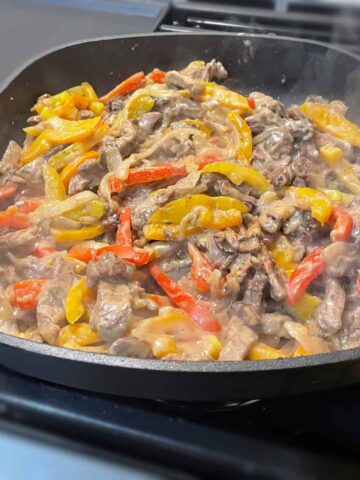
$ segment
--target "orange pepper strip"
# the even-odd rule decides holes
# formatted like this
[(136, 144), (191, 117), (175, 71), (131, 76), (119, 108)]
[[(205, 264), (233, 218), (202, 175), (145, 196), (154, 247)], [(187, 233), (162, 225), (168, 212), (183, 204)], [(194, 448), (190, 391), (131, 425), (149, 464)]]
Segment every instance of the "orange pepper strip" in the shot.
[(165, 77), (166, 73), (156, 68), (149, 74), (150, 79), (156, 83), (161, 83), (161, 84), (165, 83)]
[(101, 102), (106, 103), (118, 96), (123, 96), (133, 92), (145, 84), (145, 75), (143, 71), (139, 71), (141, 72), (136, 73), (125, 80), (119, 84), (113, 89), (99, 99)]
[(21, 213), (16, 206), (11, 206), (4, 211), (0, 213), (0, 228), (16, 229), (20, 229), (30, 227), (30, 222), (29, 217), (26, 213)]
[(0, 188), (0, 201), (2, 201), (12, 197), (16, 194), (17, 190), (17, 187), (15, 186), (8, 186), (4, 185), (6, 186)]
[(50, 281), (46, 279), (29, 279), (18, 282), (13, 285), (13, 292), (14, 296), (11, 302), (14, 306), (16, 306), (22, 310), (32, 310), (36, 309), (39, 297), (43, 288)]

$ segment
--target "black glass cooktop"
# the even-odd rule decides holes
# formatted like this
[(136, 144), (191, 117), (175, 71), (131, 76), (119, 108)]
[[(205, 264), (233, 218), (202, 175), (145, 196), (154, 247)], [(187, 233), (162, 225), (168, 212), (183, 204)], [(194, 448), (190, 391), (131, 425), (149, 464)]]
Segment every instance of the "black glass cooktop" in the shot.
[(151, 468), (162, 468), (166, 478), (221, 478), (301, 480), (345, 479), (350, 480), (360, 478), (360, 463), (358, 455), (360, 444), (360, 386), (314, 394), (227, 405), (197, 404), (179, 404), (96, 395), (61, 387), (19, 375), (4, 369), (0, 369), (0, 419), (20, 428), (26, 428), (32, 438), (41, 438), (46, 433), (46, 441), (60, 442), (65, 448), (78, 449), (96, 456), (122, 462), (126, 458), (131, 462), (144, 464)]

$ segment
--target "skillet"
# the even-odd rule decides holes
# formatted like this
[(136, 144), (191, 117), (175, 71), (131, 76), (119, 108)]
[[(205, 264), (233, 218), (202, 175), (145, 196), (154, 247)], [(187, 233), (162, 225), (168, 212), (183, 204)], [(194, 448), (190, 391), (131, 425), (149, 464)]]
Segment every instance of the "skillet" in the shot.
[[(149, 71), (156, 67), (165, 70), (178, 69), (195, 59), (209, 60), (215, 58), (223, 62), (230, 74), (227, 85), (246, 94), (256, 89), (278, 98), (285, 103), (301, 102), (307, 95), (322, 95), (326, 98), (344, 100), (350, 107), (349, 117), (360, 124), (360, 58), (323, 44), (287, 38), (262, 35), (206, 34), (153, 34), (148, 35), (113, 37), (86, 41), (61, 47), (33, 60), (18, 70), (0, 89), (0, 151), (2, 152), (11, 138), (22, 142), (21, 129), (36, 98), (43, 93), (54, 93), (88, 80), (100, 94), (109, 90), (120, 80), (139, 70)], [(253, 362), (183, 362), (134, 359), (77, 351), (41, 344), (0, 333), (0, 364), (23, 374), (68, 386), (103, 393), (136, 397), (179, 401), (206, 402), (233, 401), (312, 391), (352, 384), (360, 381), (360, 348), (321, 355)]]

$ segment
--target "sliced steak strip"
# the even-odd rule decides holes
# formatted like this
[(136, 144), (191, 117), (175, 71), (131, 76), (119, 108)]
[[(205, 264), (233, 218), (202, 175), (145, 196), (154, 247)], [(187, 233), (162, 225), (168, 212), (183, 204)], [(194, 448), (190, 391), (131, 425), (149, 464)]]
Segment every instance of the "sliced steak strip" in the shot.
[(91, 315), (91, 322), (98, 331), (102, 339), (106, 342), (113, 342), (126, 334), (132, 316), (131, 295), (129, 287), (123, 284), (114, 284), (101, 280), (98, 285), (96, 306)]
[(120, 259), (116, 254), (108, 252), (102, 255), (98, 261), (89, 262), (87, 272), (87, 284), (89, 288), (96, 288), (100, 280), (105, 280), (109, 282), (119, 280), (119, 279), (128, 280), (132, 279), (136, 269), (135, 266)]
[(74, 278), (72, 265), (64, 260), (57, 267), (54, 271), (54, 279), (47, 284), (42, 291), (39, 298), (36, 315), (37, 318), (38, 330), (42, 338), (49, 344), (55, 345), (61, 328), (66, 324), (65, 318), (64, 303), (68, 292), (71, 287)]
[(342, 316), (345, 305), (345, 293), (339, 282), (335, 279), (329, 278), (326, 281), (326, 289), (324, 299), (317, 309), (315, 316), (315, 323), (318, 330), (318, 334), (326, 338), (329, 338), (340, 330), (342, 326)]
[(240, 319), (236, 317), (232, 317), (229, 322), (225, 330), (223, 345), (219, 358), (220, 361), (237, 361), (244, 360), (248, 354), (251, 348), (257, 340), (258, 336), (253, 330), (242, 323)]
[(286, 289), (286, 278), (274, 262), (270, 254), (265, 246), (262, 246), (260, 252), (259, 259), (268, 277), (270, 285), (270, 292), (271, 296), (274, 300), (278, 302), (284, 300), (287, 294)]

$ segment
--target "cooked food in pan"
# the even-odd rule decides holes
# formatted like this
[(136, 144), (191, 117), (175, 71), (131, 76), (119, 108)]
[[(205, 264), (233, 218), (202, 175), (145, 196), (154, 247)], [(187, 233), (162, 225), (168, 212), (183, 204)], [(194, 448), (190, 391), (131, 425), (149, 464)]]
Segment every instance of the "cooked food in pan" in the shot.
[(29, 117), (22, 146), (11, 140), (0, 164), (0, 269), (1, 287), (0, 316), (1, 330), (19, 337), (69, 348), (142, 358), (173, 360), (261, 360), (317, 354), (360, 346), (359, 256), (360, 216), (360, 129), (346, 117), (347, 107), (342, 101), (313, 96), (300, 105), (287, 106), (261, 92), (253, 92), (247, 97), (220, 84), (229, 76), (221, 62), (194, 61), (181, 71), (137, 72), (100, 98), (88, 82), (53, 95), (45, 94), (38, 98)]

